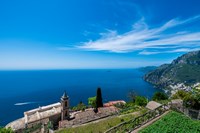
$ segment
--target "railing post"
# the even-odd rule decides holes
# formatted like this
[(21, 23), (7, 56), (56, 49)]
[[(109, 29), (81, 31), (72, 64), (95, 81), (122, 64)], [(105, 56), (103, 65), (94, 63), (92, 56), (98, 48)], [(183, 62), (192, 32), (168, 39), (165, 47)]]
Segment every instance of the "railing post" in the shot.
[(198, 111), (198, 115), (197, 119), (200, 120), (200, 110)]

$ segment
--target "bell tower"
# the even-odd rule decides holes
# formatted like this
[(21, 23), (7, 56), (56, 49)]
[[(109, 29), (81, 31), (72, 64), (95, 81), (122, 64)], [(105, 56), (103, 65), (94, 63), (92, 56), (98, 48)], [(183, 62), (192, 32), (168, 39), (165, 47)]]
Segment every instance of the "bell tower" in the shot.
[(69, 98), (66, 93), (66, 90), (61, 98), (61, 121), (68, 119), (70, 117), (69, 112)]

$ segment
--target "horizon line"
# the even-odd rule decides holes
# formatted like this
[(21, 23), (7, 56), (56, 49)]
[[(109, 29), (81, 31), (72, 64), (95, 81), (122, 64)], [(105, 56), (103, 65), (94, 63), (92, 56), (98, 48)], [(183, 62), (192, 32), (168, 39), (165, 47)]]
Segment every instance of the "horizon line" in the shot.
[(148, 65), (150, 66), (146, 65), (148, 66), (143, 66), (133, 67), (129, 67), (115, 68), (62, 68), (48, 69), (0, 69), (0, 71), (44, 71), (59, 70), (99, 70), (114, 69), (134, 69), (148, 67), (159, 67), (155, 65)]

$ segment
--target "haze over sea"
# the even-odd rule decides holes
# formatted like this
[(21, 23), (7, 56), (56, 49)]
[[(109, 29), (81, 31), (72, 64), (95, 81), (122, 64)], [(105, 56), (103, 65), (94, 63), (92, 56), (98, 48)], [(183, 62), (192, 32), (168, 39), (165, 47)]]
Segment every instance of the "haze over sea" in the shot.
[(0, 107), (1, 105), (0, 114), (0, 126), (6, 125), (9, 121), (10, 122), (23, 116), (23, 112), (28, 110), (60, 101), (60, 99), (65, 89), (70, 98), (70, 103), (72, 107), (82, 101), (86, 104), (88, 97), (95, 96), (97, 87), (101, 87), (103, 96), (103, 101), (107, 102), (111, 100), (129, 100), (127, 96), (129, 91), (134, 90), (138, 95), (142, 95), (148, 98), (152, 97), (153, 93), (160, 90), (155, 88), (150, 84), (144, 81), (142, 77), (145, 73), (137, 69), (85, 69), (81, 70), (45, 70), (23, 71), (0, 71)]

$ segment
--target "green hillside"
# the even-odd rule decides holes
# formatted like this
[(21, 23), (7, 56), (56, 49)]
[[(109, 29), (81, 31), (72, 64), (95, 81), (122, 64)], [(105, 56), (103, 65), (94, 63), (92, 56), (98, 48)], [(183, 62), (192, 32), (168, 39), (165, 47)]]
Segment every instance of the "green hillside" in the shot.
[(198, 82), (200, 82), (200, 51), (193, 51), (195, 52), (190, 52), (179, 57), (173, 61), (172, 62), (171, 64), (166, 64), (162, 65), (156, 69), (148, 73), (144, 76), (144, 78), (146, 81), (151, 83), (155, 85), (156, 86), (163, 88), (169, 88), (169, 85), (174, 85), (179, 83), (183, 83), (186, 85), (192, 85)]
[(166, 115), (156, 122), (140, 131), (139, 133), (199, 133), (200, 131), (200, 121), (196, 120), (193, 120), (186, 116), (182, 114), (172, 111)]

